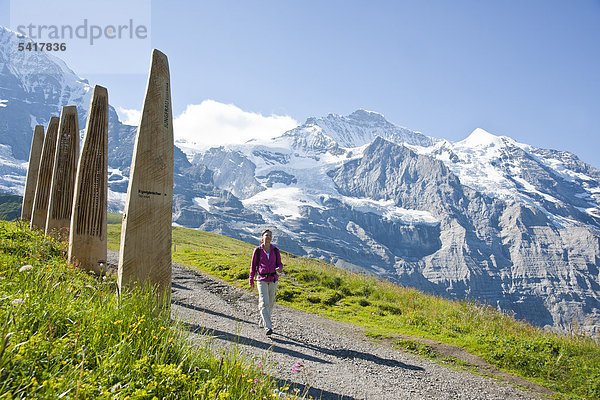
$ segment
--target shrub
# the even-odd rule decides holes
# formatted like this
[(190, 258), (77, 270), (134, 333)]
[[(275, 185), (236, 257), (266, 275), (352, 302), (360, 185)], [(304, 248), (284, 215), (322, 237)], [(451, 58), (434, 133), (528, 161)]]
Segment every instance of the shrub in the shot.
[(338, 276), (333, 277), (327, 276), (322, 279), (322, 285), (326, 287), (332, 289), (338, 289), (342, 286), (343, 282), (342, 278)]
[(374, 290), (374, 286), (369, 282), (364, 282), (359, 288), (356, 292), (356, 293), (368, 298), (372, 294)]
[(312, 282), (316, 282), (320, 281), (320, 278), (318, 274), (312, 271), (307, 271), (300, 273), (299, 276), (298, 276), (300, 280), (308, 283)]
[(249, 279), (249, 272), (247, 270), (239, 272), (235, 275), (236, 279), (241, 280), (245, 280)]
[(330, 306), (335, 304), (345, 296), (341, 293), (337, 291), (328, 295), (323, 302), (325, 304)]
[(350, 288), (346, 286), (342, 286), (340, 289), (343, 295), (346, 296), (352, 296), (353, 294), (353, 293)]
[(403, 339), (395, 341), (396, 346), (403, 349), (416, 354), (426, 357), (431, 358), (435, 358), (439, 355), (434, 348), (430, 346), (416, 341), (410, 340), (401, 340)]
[(295, 295), (295, 292), (291, 290), (284, 289), (277, 292), (276, 298), (283, 301), (292, 302)]
[(321, 303), (322, 300), (321, 299), (319, 296), (314, 296), (310, 295), (306, 297), (307, 301), (313, 304), (316, 304)]
[(398, 307), (390, 304), (384, 304), (386, 303), (377, 305), (378, 308), (383, 311), (395, 315), (400, 315), (402, 314), (402, 310)]

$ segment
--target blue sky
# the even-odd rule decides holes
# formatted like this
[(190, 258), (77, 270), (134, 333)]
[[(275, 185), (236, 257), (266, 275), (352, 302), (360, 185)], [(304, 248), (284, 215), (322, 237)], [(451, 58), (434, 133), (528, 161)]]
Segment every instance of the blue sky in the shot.
[[(478, 126), (497, 135), (505, 135), (534, 146), (571, 151), (588, 163), (600, 168), (600, 0), (555, 1), (551, 0), (495, 1), (402, 1), (332, 0), (212, 1), (145, 1), (151, 10), (151, 45), (169, 55), (172, 81), (173, 108), (176, 116), (206, 100), (235, 105), (243, 111), (265, 115), (288, 116), (301, 123), (309, 116), (322, 116), (329, 113), (348, 114), (359, 108), (381, 112), (390, 122), (437, 137), (460, 141)], [(140, 109), (145, 86), (148, 60), (138, 67), (141, 57), (135, 54), (119, 54), (118, 58), (136, 70), (129, 74), (75, 71), (92, 81), (108, 87), (112, 104), (127, 109)], [(7, 26), (9, 0), (0, 0), (1, 23)]]

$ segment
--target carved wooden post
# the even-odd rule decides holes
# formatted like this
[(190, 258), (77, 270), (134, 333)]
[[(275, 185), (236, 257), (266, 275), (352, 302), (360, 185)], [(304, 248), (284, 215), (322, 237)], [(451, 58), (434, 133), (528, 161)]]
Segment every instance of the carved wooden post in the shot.
[(61, 113), (59, 131), (56, 147), (54, 165), (54, 169), (48, 207), (48, 214), (46, 224), (46, 235), (52, 235), (61, 240), (66, 240), (68, 237), (68, 232), (70, 225), (73, 200), (74, 185), (79, 154), (79, 135), (77, 111), (75, 106), (64, 106)]
[(46, 133), (39, 166), (38, 178), (36, 186), (34, 202), (30, 227), (33, 229), (40, 229), (45, 230), (47, 217), (48, 205), (50, 190), (54, 168), (55, 153), (59, 123), (59, 117), (51, 117)]
[(118, 284), (121, 292), (126, 285), (136, 282), (140, 284), (149, 284), (157, 288), (160, 297), (168, 306), (171, 292), (171, 242), (173, 186), (173, 134), (169, 70), (167, 56), (157, 50), (153, 50), (150, 70), (140, 124), (138, 129), (132, 161), (129, 183), (122, 225), (118, 273)]
[(40, 162), (44, 138), (44, 127), (41, 125), (36, 125), (34, 129), (29, 159), (26, 181), (23, 198), (21, 217), (22, 221), (30, 221), (32, 216), (33, 204), (35, 197), (35, 193), (38, 179)]
[(87, 270), (102, 273), (106, 264), (107, 250), (107, 191), (108, 147), (108, 96), (106, 88), (95, 85), (86, 123), (85, 135), (76, 176), (69, 239), (69, 251), (68, 255), (69, 263)]

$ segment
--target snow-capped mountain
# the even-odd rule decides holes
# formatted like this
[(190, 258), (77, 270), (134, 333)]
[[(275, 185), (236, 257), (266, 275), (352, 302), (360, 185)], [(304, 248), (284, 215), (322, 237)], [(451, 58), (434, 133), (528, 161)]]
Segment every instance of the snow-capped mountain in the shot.
[(63, 61), (48, 52), (18, 51), (18, 43), (24, 39), (18, 39), (16, 33), (0, 26), (0, 81), (1, 85), (0, 98), (2, 105), (0, 109), (0, 117), (2, 121), (2, 126), (0, 132), (0, 143), (5, 144), (11, 147), (13, 156), (19, 159), (25, 159), (29, 152), (31, 138), (34, 126), (38, 124), (47, 124), (50, 116), (59, 114), (62, 106), (66, 104), (83, 105), (88, 108), (91, 94), (88, 82), (80, 78), (72, 71), (66, 65)]
[(24, 189), (26, 176), (27, 172), (28, 162), (23, 160), (18, 160), (13, 157), (11, 147), (0, 143), (0, 193), (17, 193), (21, 195)]
[[(322, 118), (310, 118), (303, 124), (270, 140), (251, 140), (245, 144), (202, 149), (180, 140), (175, 150), (174, 223), (210, 231), (256, 243), (258, 233), (266, 226), (274, 230), (279, 247), (292, 253), (320, 258), (343, 267), (370, 273), (448, 297), (479, 299), (539, 325), (565, 326), (575, 321), (590, 330), (600, 324), (600, 171), (584, 163), (571, 153), (540, 149), (477, 129), (464, 140), (454, 143), (395, 126), (377, 112), (359, 110), (347, 116), (330, 114)], [(44, 124), (66, 104), (77, 104), (82, 127), (89, 104), (90, 85), (53, 56), (42, 53), (15, 53), (15, 34), (0, 27), (0, 172), (0, 190), (22, 194), (33, 125)], [(109, 198), (111, 211), (121, 212), (127, 186), (136, 128), (121, 123), (111, 106), (109, 121)]]
[[(541, 325), (567, 325), (576, 320), (590, 329), (599, 322), (600, 208), (600, 171), (582, 162), (570, 153), (540, 149), (477, 129), (464, 140), (455, 143), (432, 138), (392, 125), (380, 114), (359, 110), (346, 117), (331, 114), (324, 118), (309, 118), (306, 123), (267, 142), (251, 141), (244, 145), (223, 147), (203, 152), (190, 149), (192, 164), (205, 165), (214, 172), (216, 185), (238, 197), (246, 210), (262, 217), (256, 228), (245, 220), (231, 221), (227, 224), (242, 239), (251, 240), (260, 225), (276, 227), (279, 240), (284, 247), (297, 254), (318, 257), (347, 268), (373, 272), (389, 279), (451, 297), (475, 297)], [(198, 197), (193, 200), (211, 213), (210, 199)]]
[(493, 197), (509, 202), (513, 201), (534, 207), (542, 211), (559, 226), (581, 222), (600, 228), (600, 171), (584, 163), (571, 153), (540, 149), (516, 141), (508, 137), (496, 136), (482, 129), (476, 129), (464, 140), (454, 143), (443, 140), (430, 147), (410, 146), (419, 154), (430, 155), (444, 162), (453, 173), (458, 176), (462, 184)]
[(285, 136), (292, 138), (292, 148), (316, 152), (335, 151), (335, 146), (350, 148), (370, 144), (377, 136), (396, 143), (423, 146), (429, 146), (433, 144), (432, 138), (394, 125), (389, 122), (380, 113), (364, 110), (358, 110), (347, 116), (342, 116), (331, 114), (324, 118), (310, 118), (300, 127), (287, 132)]
[[(18, 39), (16, 33), (0, 26), (0, 143), (3, 147), (0, 156), (4, 173), (0, 175), (0, 189), (6, 193), (22, 194), (34, 125), (47, 125), (51, 116), (59, 116), (64, 105), (77, 105), (79, 123), (83, 133), (91, 96), (91, 86), (86, 79), (81, 78), (60, 59), (49, 52), (41, 51), (18, 51), (18, 43), (27, 39)], [(111, 132), (109, 143), (110, 158), (114, 167), (111, 172), (116, 172), (120, 169), (126, 170), (131, 160), (131, 151), (136, 127), (124, 125), (120, 122), (114, 108), (110, 107), (109, 114), (109, 124)], [(118, 191), (109, 191), (109, 203), (113, 211), (122, 209), (123, 195)], [(111, 178), (111, 185), (118, 183), (119, 174)]]

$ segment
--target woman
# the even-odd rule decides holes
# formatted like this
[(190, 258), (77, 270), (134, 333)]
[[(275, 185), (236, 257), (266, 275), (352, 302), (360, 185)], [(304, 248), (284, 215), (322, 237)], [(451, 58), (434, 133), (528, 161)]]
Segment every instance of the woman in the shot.
[(249, 278), (250, 287), (254, 287), (254, 279), (256, 275), (257, 286), (259, 295), (258, 307), (267, 336), (273, 334), (271, 318), (271, 312), (275, 301), (278, 277), (277, 272), (281, 273), (283, 269), (279, 250), (275, 246), (271, 245), (272, 237), (272, 232), (267, 229), (261, 233), (261, 245), (255, 249), (252, 257)]

